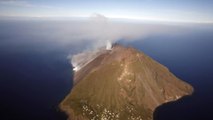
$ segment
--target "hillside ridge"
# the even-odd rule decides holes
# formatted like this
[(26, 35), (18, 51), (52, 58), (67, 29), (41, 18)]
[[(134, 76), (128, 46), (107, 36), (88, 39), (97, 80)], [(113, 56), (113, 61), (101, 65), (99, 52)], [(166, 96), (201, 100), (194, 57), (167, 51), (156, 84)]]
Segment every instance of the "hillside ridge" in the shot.
[(66, 112), (70, 120), (115, 120), (153, 120), (153, 112), (155, 108), (164, 103), (177, 100), (186, 95), (192, 94), (193, 90), (192, 86), (185, 82), (179, 79), (169, 71), (169, 69), (159, 63), (143, 53), (143, 52), (137, 50), (132, 47), (125, 47), (118, 44), (114, 44), (111, 50), (107, 50), (98, 56), (93, 60), (75, 73), (74, 78), (75, 84), (71, 91), (61, 103), (60, 106), (61, 109)]

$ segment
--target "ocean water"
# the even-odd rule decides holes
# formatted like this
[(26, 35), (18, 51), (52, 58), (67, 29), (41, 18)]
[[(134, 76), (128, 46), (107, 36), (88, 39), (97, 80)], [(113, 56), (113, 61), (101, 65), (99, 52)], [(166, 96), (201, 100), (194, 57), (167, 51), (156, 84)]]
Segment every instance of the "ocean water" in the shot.
[(39, 37), (40, 35), (36, 33), (37, 29), (35, 27), (34, 23), (30, 23), (14, 21), (4, 22), (6, 21), (1, 21), (0, 24), (0, 107), (0, 119), (3, 120), (65, 120), (66, 116), (58, 110), (58, 106), (61, 101), (69, 92), (72, 85), (72, 70), (67, 55), (72, 52), (64, 47), (57, 44), (58, 43), (44, 41), (48, 38)]
[(154, 113), (154, 119), (157, 120), (212, 120), (213, 118), (213, 84), (213, 46), (212, 48), (213, 42), (213, 33), (212, 29), (201, 29), (196, 27), (192, 30), (186, 34), (175, 36), (163, 35), (165, 36), (153, 36), (144, 40), (143, 42), (133, 43), (134, 46), (140, 49), (151, 57), (169, 68), (171, 72), (175, 74), (179, 78), (187, 82), (193, 86), (194, 92), (192, 96), (188, 96), (181, 99), (175, 102), (167, 103), (158, 107)]
[[(58, 22), (36, 21), (0, 21), (0, 103), (1, 109), (0, 118), (4, 120), (65, 120), (66, 116), (58, 110), (58, 105), (69, 92), (72, 86), (72, 78), (73, 76), (72, 67), (67, 56), (78, 52), (87, 47), (90, 43), (81, 42), (73, 44), (72, 42), (60, 42), (60, 37), (52, 37), (58, 30), (62, 30), (64, 23)], [(158, 107), (154, 114), (155, 120), (193, 120), (197, 119), (208, 120), (212, 120), (213, 116), (213, 53), (212, 55), (213, 49), (213, 27), (209, 25), (193, 25), (184, 28), (181, 34), (156, 34), (141, 38), (131, 42), (123, 41), (118, 41), (124, 44), (128, 44), (141, 50), (148, 55), (162, 64), (166, 66), (178, 77), (192, 85), (194, 88), (194, 94), (172, 103), (168, 103)]]

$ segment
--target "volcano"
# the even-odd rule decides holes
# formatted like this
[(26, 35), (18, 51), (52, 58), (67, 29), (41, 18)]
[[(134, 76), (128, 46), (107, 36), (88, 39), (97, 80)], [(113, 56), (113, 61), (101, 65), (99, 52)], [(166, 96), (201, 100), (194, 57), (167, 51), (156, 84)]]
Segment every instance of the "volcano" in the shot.
[(192, 94), (193, 90), (192, 86), (185, 82), (179, 79), (169, 71), (169, 69), (159, 63), (148, 56), (142, 52), (137, 50), (132, 47), (125, 47), (118, 44), (114, 44), (111, 50), (104, 50), (79, 70), (74, 72), (74, 86), (71, 91), (60, 104), (60, 109), (68, 114), (68, 119), (73, 120), (153, 120), (153, 113), (156, 108), (164, 103), (174, 101), (184, 96)]

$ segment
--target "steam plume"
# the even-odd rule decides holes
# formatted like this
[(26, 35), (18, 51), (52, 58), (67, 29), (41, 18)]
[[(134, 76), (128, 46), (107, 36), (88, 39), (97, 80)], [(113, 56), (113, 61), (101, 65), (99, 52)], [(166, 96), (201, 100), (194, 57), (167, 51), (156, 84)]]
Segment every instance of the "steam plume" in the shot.
[(109, 41), (107, 41), (106, 48), (106, 50), (111, 50), (112, 48), (112, 43)]
[(171, 36), (172, 30), (169, 26), (154, 25), (134, 24), (122, 22), (121, 23), (115, 22), (110, 21), (108, 18), (100, 14), (94, 14), (90, 16), (89, 22), (84, 22), (78, 25), (73, 27), (77, 29), (71, 32), (74, 32), (73, 36), (78, 38), (74, 39), (82, 41), (86, 40), (90, 42), (88, 42), (91, 46), (90, 50), (88, 52), (88, 49), (83, 51), (78, 54), (74, 55), (72, 55), (71, 62), (74, 67), (74, 70), (77, 71), (79, 70), (89, 62), (94, 59), (94, 58), (100, 54), (99, 50), (96, 48), (99, 48), (105, 46), (106, 51), (107, 50), (111, 50), (112, 46), (112, 43), (116, 41), (121, 39), (126, 40), (134, 40), (140, 38), (146, 37), (150, 34), (155, 35), (153, 34), (165, 33), (169, 32)]

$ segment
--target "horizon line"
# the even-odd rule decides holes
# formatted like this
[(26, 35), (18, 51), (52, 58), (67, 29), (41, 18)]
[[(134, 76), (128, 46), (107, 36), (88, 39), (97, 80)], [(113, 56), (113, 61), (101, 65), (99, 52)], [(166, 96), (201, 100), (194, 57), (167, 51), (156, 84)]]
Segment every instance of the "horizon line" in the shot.
[[(110, 20), (116, 20), (127, 21), (134, 22), (132, 21), (143, 22), (154, 22), (171, 23), (192, 23), (197, 24), (195, 23), (200, 24), (213, 24), (213, 21), (201, 21), (185, 20), (175, 20), (163, 19), (151, 18), (135, 17), (120, 17), (108, 16), (105, 18), (108, 18)], [(82, 19), (80, 20), (85, 19), (85, 20), (90, 19), (90, 16), (8, 16), (10, 15), (6, 16), (2, 15), (2, 17), (0, 14), (0, 20), (65, 20), (80, 19)]]

